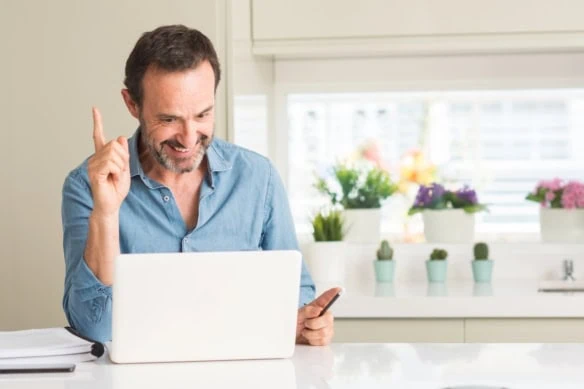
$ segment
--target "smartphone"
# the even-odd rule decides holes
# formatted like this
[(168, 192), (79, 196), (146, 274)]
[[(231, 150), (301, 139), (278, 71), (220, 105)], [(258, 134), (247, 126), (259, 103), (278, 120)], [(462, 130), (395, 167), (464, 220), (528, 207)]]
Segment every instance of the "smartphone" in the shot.
[(319, 317), (323, 316), (338, 298), (343, 294), (344, 290), (344, 289), (341, 288), (341, 289), (331, 300), (323, 309), (319, 315)]
[(74, 372), (76, 364), (64, 363), (46, 364), (10, 365), (0, 365), (0, 374), (18, 374), (41, 373), (53, 373)]

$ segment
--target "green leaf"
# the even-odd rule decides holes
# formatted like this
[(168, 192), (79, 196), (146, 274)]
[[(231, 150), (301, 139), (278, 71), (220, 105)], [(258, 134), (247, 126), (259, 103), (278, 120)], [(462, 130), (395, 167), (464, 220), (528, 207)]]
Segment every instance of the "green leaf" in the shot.
[(342, 241), (345, 233), (344, 226), (344, 220), (341, 211), (337, 210), (331, 211), (322, 211), (314, 217), (312, 221), (313, 229), (313, 236), (315, 241)]
[(474, 204), (476, 205), (471, 205), (463, 207), (463, 210), (467, 213), (475, 213), (483, 211), (487, 211), (488, 213), (488, 208), (486, 205), (482, 204)]
[(544, 200), (545, 199), (537, 194), (529, 193), (526, 197), (525, 199), (531, 201), (533, 201), (538, 203), (542, 203)]
[(408, 216), (411, 216), (418, 213), (422, 212), (425, 209), (423, 208), (415, 207), (411, 207), (408, 212)]

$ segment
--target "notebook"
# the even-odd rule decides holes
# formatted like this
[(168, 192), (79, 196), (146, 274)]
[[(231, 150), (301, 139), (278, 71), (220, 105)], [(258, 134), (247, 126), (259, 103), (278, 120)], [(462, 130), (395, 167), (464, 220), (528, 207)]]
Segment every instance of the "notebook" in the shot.
[(140, 254), (121, 254), (115, 261), (112, 305), (112, 339), (110, 357), (114, 362), (123, 363), (222, 360), (245, 359), (288, 358), (294, 353), (302, 255), (297, 251), (267, 251), (204, 252)]
[(16, 365), (62, 363), (74, 363), (94, 360), (104, 355), (104, 348), (103, 344), (88, 339), (80, 335), (70, 327), (60, 328), (53, 328), (37, 329), (14, 331), (0, 331), (0, 365)]

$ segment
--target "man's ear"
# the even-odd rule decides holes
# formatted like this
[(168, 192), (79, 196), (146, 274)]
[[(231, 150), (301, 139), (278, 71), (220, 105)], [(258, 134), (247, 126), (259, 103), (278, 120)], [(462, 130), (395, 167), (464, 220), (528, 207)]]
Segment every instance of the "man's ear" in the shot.
[(139, 119), (139, 107), (137, 103), (135, 103), (130, 94), (128, 90), (129, 89), (122, 89), (121, 92), (124, 101), (131, 115), (137, 119)]

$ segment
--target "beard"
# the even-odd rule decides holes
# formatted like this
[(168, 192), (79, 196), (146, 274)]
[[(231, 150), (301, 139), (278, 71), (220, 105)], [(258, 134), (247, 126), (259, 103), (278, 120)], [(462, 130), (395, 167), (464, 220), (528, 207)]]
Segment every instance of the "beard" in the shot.
[(149, 137), (144, 121), (140, 120), (141, 133), (140, 133), (150, 155), (164, 168), (175, 173), (181, 174), (191, 172), (197, 169), (202, 163), (207, 151), (213, 140), (213, 135), (209, 137), (205, 135), (200, 135), (195, 145), (195, 150), (193, 155), (187, 157), (179, 158), (169, 155), (167, 151), (166, 147), (180, 148), (187, 149), (177, 139), (173, 138), (165, 140), (157, 144), (153, 138)]

